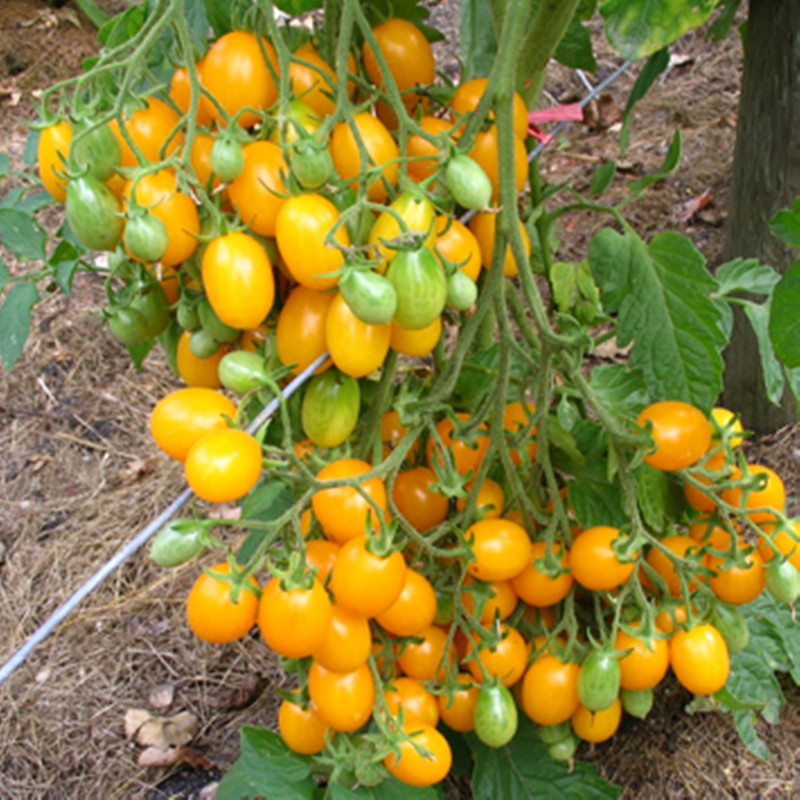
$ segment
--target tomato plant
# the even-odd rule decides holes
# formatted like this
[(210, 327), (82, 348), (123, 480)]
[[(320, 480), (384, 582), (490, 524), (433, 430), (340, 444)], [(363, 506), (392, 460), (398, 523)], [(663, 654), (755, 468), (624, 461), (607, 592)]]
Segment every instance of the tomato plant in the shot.
[[(281, 657), (291, 698), (278, 711), (281, 767), (263, 766), (276, 786), (250, 782), (257, 794), (292, 794), (280, 781), (297, 767), (321, 797), (376, 786), (390, 774), (419, 787), (439, 782), (450, 770), (451, 754), (436, 725), (468, 732), (475, 776), (495, 780), (485, 753), (512, 741), (522, 707), (552, 760), (571, 760), (583, 745), (613, 736), (623, 711), (644, 718), (670, 664), (681, 683), (725, 708), (749, 708), (747, 669), (770, 655), (761, 679), (780, 662), (780, 644), (762, 645), (764, 614), (784, 620), (772, 632), (788, 641), (795, 631), (780, 615), (797, 599), (800, 549), (781, 477), (766, 465), (748, 463), (742, 420), (717, 403), (732, 305), (744, 303), (756, 325), (768, 394), (797, 383), (778, 361), (800, 363), (787, 312), (800, 302), (792, 272), (784, 281), (754, 258), (722, 264), (712, 276), (689, 238), (667, 231), (644, 241), (625, 217), (629, 204), (679, 163), (679, 136), (670, 144), (661, 172), (624, 182), (605, 161), (586, 185), (551, 183), (548, 150), (533, 146), (544, 134), (528, 124), (551, 56), (576, 55), (585, 9), (577, 4), (488, 4), (480, 37), (466, 35), (462, 77), (450, 83), (436, 66), (423, 7), (342, 1), (296, 26), (261, 0), (243, 5), (165, 3), (136, 9), (105, 29), (96, 67), (42, 95), (37, 182), (65, 206), (67, 221), (52, 250), (28, 209), (44, 201), (22, 189), (3, 198), (0, 228), (14, 256), (38, 263), (32, 272), (1, 274), (0, 353), (6, 367), (18, 357), (34, 303), (86, 267), (104, 277), (109, 327), (138, 365), (157, 345), (188, 387), (166, 395), (150, 416), (155, 445), (180, 462), (197, 497), (212, 502), (241, 501), (241, 512), (200, 519), (178, 520), (155, 538), (151, 557), (164, 566), (184, 563), (205, 549), (217, 550), (230, 583), (204, 575), (190, 594), (189, 623), (202, 639), (231, 642), (259, 622), (263, 643)], [(608, 35), (656, 68), (670, 41), (654, 39), (634, 8), (622, 13), (607, 1), (602, 9)], [(573, 220), (587, 212), (613, 221), (585, 242), (572, 236)], [(626, 350), (628, 360), (606, 363), (599, 347), (608, 338)], [(231, 774), (251, 781), (252, 751)], [(608, 206), (603, 189), (612, 179), (622, 195)], [(327, 352), (314, 377), (295, 377)], [(784, 215), (773, 227), (779, 236), (792, 227)], [(673, 10), (676, 27), (688, 31), (682, 10)], [(464, 19), (462, 32), (475, 34), (475, 18)], [(276, 740), (264, 731), (260, 755)], [(503, 751), (514, 765), (523, 747)], [(227, 570), (241, 565), (246, 585)], [(519, 741), (534, 729), (523, 718)]]

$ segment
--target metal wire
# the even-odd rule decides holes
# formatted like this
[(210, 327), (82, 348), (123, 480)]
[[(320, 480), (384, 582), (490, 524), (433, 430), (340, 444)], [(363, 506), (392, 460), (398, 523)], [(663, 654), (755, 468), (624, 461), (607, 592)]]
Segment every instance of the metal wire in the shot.
[[(56, 609), (53, 613), (8, 660), (0, 669), (0, 686), (27, 659), (35, 648), (62, 622), (71, 614), (73, 610), (125, 561), (136, 552), (153, 536), (190, 500), (194, 493), (187, 487), (170, 505), (98, 570), (69, 598)], [(295, 377), (281, 392), (282, 398), (287, 399), (298, 390), (329, 357), (327, 353), (319, 357)], [(246, 429), (248, 433), (253, 433), (279, 408), (281, 399), (277, 397), (270, 401)]]
[[(6, 662), (0, 669), (0, 686), (26, 660), (37, 646), (92, 592), (125, 561), (136, 552), (170, 520), (193, 496), (192, 489), (186, 489), (155, 519), (99, 569), (35, 631), (24, 644)], [(631, 67), (632, 62), (626, 61), (593, 89), (581, 70), (578, 76), (591, 91), (578, 103), (583, 108), (600, 93)], [(325, 352), (295, 377), (281, 392), (283, 399), (287, 399), (305, 383), (329, 356)], [(280, 407), (281, 397), (271, 400), (246, 429), (251, 434), (257, 429)], [(552, 138), (562, 131), (568, 123), (561, 121), (550, 131), (550, 139), (537, 145), (528, 155), (529, 163), (542, 152)], [(472, 211), (462, 216), (461, 221), (465, 222), (477, 212)]]

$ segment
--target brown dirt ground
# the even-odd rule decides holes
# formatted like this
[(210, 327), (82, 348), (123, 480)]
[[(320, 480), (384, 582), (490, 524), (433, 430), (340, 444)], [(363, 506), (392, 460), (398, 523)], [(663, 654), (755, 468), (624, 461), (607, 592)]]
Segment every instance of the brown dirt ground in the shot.
[[(181, 470), (157, 452), (147, 433), (148, 410), (175, 383), (160, 355), (153, 354), (139, 374), (101, 325), (102, 288), (95, 280), (81, 278), (70, 298), (53, 297), (39, 306), (27, 350), (11, 374), (0, 374), (0, 635), (3, 662), (59, 604), (182, 490)], [(123, 720), (127, 708), (148, 708), (152, 689), (167, 684), (174, 688), (175, 698), (164, 714), (191, 711), (201, 724), (191, 747), (224, 771), (236, 756), (239, 725), (274, 721), (275, 689), (284, 679), (256, 637), (221, 649), (200, 643), (186, 632), (182, 604), (197, 569), (196, 564), (165, 573), (139, 553), (107, 580), (28, 660), (0, 690), (4, 708), (0, 726), (0, 796), (11, 798), (152, 798), (154, 787), (170, 776), (169, 770), (136, 766), (140, 749), (124, 739)], [(622, 192), (625, 182), (659, 165), (676, 124), (683, 128), (684, 156), (678, 171), (629, 210), (636, 225), (645, 236), (669, 223), (689, 234), (713, 263), (720, 253), (734, 132), (741, 53), (735, 32), (720, 46), (710, 46), (699, 36), (687, 36), (676, 49), (688, 59), (673, 68), (640, 107), (626, 162), (611, 191)], [(753, 758), (738, 741), (731, 722), (721, 714), (687, 716), (681, 712), (689, 697), (669, 683), (645, 723), (628, 721), (613, 743), (579, 751), (632, 798), (787, 798), (800, 796), (800, 690), (786, 685), (789, 702), (780, 723), (760, 729), (774, 756), (766, 765)], [(33, 118), (32, 92), (74, 72), (94, 49), (92, 26), (70, 5), (56, 11), (40, 0), (6, 0), (0, 6), (0, 140), (19, 166), (27, 121)], [(584, 187), (599, 160), (618, 157), (618, 137), (613, 125), (576, 126), (543, 159), (552, 181), (573, 178)], [(799, 432), (787, 429), (750, 445), (753, 455), (785, 475), (791, 496), (798, 497)], [(563, 235), (562, 256), (584, 255), (595, 221), (568, 219)], [(551, 103), (570, 101), (584, 91), (574, 73), (558, 69), (548, 85)], [(713, 202), (688, 223), (674, 221), (682, 203), (710, 189)], [(624, 104), (635, 70), (611, 88), (606, 109)], [(437, 22), (452, 26), (452, 8), (438, 6)], [(599, 59), (603, 76), (619, 61), (606, 52)]]

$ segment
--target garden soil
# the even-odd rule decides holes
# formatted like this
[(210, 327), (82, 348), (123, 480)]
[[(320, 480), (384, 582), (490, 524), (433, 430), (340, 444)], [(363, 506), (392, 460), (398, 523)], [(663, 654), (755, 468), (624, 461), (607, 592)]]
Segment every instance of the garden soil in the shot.
[[(277, 690), (287, 682), (255, 633), (241, 643), (219, 648), (199, 642), (187, 631), (182, 604), (197, 573), (196, 563), (167, 572), (151, 564), (143, 550), (118, 569), (41, 645), (0, 690), (0, 797), (12, 800), (124, 798), (213, 797), (213, 782), (236, 758), (240, 725), (274, 723)], [(10, 374), (0, 374), (0, 663), (6, 660), (64, 600), (177, 496), (184, 486), (180, 466), (158, 452), (148, 433), (147, 420), (154, 403), (177, 383), (156, 351), (138, 374), (102, 322), (103, 288), (100, 278), (82, 275), (69, 298), (54, 294), (37, 307), (27, 350)], [(636, 111), (628, 154), (619, 158), (619, 115), (636, 74), (635, 67), (592, 104), (587, 122), (566, 129), (541, 157), (548, 181), (572, 180), (585, 189), (596, 165), (614, 158), (621, 166), (610, 191), (620, 197), (631, 180), (658, 169), (677, 126), (683, 133), (683, 157), (679, 169), (626, 211), (645, 237), (667, 226), (690, 235), (712, 264), (719, 262), (730, 175), (742, 54), (735, 31), (717, 46), (694, 34), (677, 43), (672, 65)], [(684, 714), (690, 695), (668, 680), (646, 722), (628, 720), (610, 743), (579, 749), (578, 757), (595, 762), (603, 776), (620, 784), (627, 798), (800, 798), (800, 691), (786, 683), (788, 703), (777, 725), (759, 724), (759, 732), (773, 753), (769, 762), (759, 762), (740, 744), (730, 719), (719, 713)], [(0, 146), (19, 168), (37, 91), (73, 74), (96, 48), (93, 28), (71, 2), (58, 8), (38, 0), (4, 0), (0, 5)], [(142, 766), (153, 753), (125, 736), (135, 709), (160, 718), (188, 712), (182, 767)], [(749, 444), (750, 456), (779, 470), (795, 499), (799, 493), (800, 433), (792, 427)], [(597, 219), (567, 216), (561, 231), (561, 258), (583, 258)], [(547, 86), (546, 105), (572, 102), (587, 91), (573, 71), (557, 68)], [(455, 35), (457, 2), (434, 5), (434, 22)], [(598, 75), (605, 76), (621, 61), (615, 54), (601, 51)], [(444, 45), (447, 72), (457, 74), (452, 45)], [(611, 349), (604, 356), (611, 360), (625, 357)], [(58, 226), (57, 210), (45, 222)], [(454, 784), (449, 796), (462, 796)]]

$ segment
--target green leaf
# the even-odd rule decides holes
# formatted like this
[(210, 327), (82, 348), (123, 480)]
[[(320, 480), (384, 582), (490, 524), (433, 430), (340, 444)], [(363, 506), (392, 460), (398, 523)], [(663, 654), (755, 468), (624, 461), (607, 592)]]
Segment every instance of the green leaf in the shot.
[(109, 15), (100, 9), (95, 0), (76, 0), (76, 4), (96, 28), (100, 28), (109, 19)]
[(800, 286), (800, 261), (795, 261), (776, 284), (772, 298), (769, 316), (769, 334), (776, 356), (788, 367), (792, 368), (800, 366)]
[(629, 188), (633, 197), (637, 196), (650, 186), (665, 179), (677, 167), (680, 160), (681, 150), (681, 142), (680, 129), (676, 130), (663, 162), (660, 168), (656, 173), (648, 175), (630, 183)]
[(738, 258), (721, 265), (714, 274), (719, 286), (715, 294), (722, 297), (735, 293), (770, 294), (781, 277), (772, 267), (760, 264), (756, 258)]
[(360, 786), (356, 789), (352, 789), (339, 783), (331, 783), (327, 788), (325, 795), (325, 800), (373, 800), (374, 796), (372, 792), (372, 787)]
[(443, 796), (439, 790), (433, 787), (415, 787), (404, 783), (392, 777), (388, 777), (380, 783), (370, 786), (361, 785), (356, 788), (350, 788), (341, 784), (333, 783), (329, 785), (325, 794), (325, 800), (437, 800)]
[(665, 47), (689, 31), (704, 24), (719, 0), (603, 0), (600, 5), (600, 11), (605, 20), (606, 36), (613, 46), (628, 59), (635, 60), (646, 57)]
[(766, 393), (769, 400), (775, 405), (780, 404), (784, 389), (784, 380), (783, 369), (775, 354), (769, 334), (769, 325), (770, 313), (769, 302), (759, 304), (749, 301), (743, 301), (743, 311), (750, 322), (756, 338), (760, 357), (762, 372)]
[(174, 318), (172, 320), (166, 330), (158, 337), (163, 349), (167, 364), (172, 372), (178, 376), (177, 359), (177, 350), (178, 342), (182, 334), (183, 330)]
[(9, 190), (0, 200), (0, 208), (14, 208), (20, 200), (25, 190), (24, 187), (16, 187)]
[(97, 37), (99, 42), (110, 49), (124, 43), (134, 36), (143, 26), (147, 15), (145, 4), (137, 4), (110, 19), (98, 30)]
[(645, 464), (635, 471), (637, 486), (637, 499), (645, 521), (648, 525), (657, 530), (663, 529), (667, 510), (671, 505), (670, 500), (670, 482), (664, 472)]
[(581, 24), (579, 14), (580, 8), (573, 17), (562, 38), (557, 45), (554, 55), (555, 59), (566, 66), (576, 69), (582, 69), (593, 73), (597, 72), (597, 64), (594, 56), (590, 32), (587, 27)]
[(28, 214), (33, 214), (41, 209), (54, 203), (54, 198), (46, 191), (38, 191), (26, 195), (14, 205), (17, 209)]
[(550, 416), (548, 422), (548, 439), (551, 445), (565, 453), (574, 463), (581, 465), (585, 463), (585, 458), (578, 448), (576, 440), (556, 417)]
[(708, 31), (707, 37), (714, 42), (719, 42), (728, 34), (735, 21), (736, 13), (740, 5), (741, 0), (721, 0), (720, 4), (724, 7), (721, 12)]
[(621, 489), (617, 482), (609, 483), (607, 476), (607, 464), (605, 461), (599, 464), (591, 464), (576, 473), (576, 479), (567, 481), (569, 501), (580, 524), (584, 527), (593, 527), (599, 525), (606, 525), (620, 527), (627, 523), (628, 519), (620, 505)]
[(0, 291), (1, 293), (9, 280), (10, 274), (4, 260), (0, 256)]
[(10, 169), (10, 158), (9, 154), (4, 152), (0, 152), (0, 178), (5, 177), (9, 173)]
[(40, 134), (40, 130), (32, 130), (27, 136), (23, 152), (23, 160), (26, 166), (33, 167), (36, 163), (38, 159), (38, 146)]
[(630, 123), (636, 103), (646, 95), (655, 80), (667, 67), (669, 63), (669, 51), (665, 48), (653, 54), (641, 69), (628, 98), (623, 114), (623, 126), (620, 136), (620, 153), (624, 156), (626, 152), (630, 133)]
[(132, 346), (127, 346), (126, 348), (137, 372), (141, 372), (142, 366), (147, 356), (155, 346), (157, 341), (154, 337), (138, 345)]
[(795, 198), (793, 208), (779, 211), (769, 222), (769, 226), (773, 234), (784, 243), (795, 248), (800, 248), (800, 198)]
[(0, 243), (15, 255), (22, 260), (43, 260), (45, 256), (46, 233), (30, 215), (17, 209), (7, 208), (0, 208)]
[(598, 195), (605, 191), (611, 183), (616, 173), (616, 162), (611, 161), (601, 164), (593, 174), (590, 186), (590, 192), (594, 195)]
[(322, 0), (275, 0), (275, 5), (283, 11), (293, 16), (301, 14), (322, 7)]
[(313, 800), (318, 786), (311, 776), (311, 769), (309, 760), (290, 751), (283, 742), (278, 734), (266, 729), (244, 726), (240, 729), (241, 745), (241, 774), (255, 795), (284, 800)]
[(47, 262), (54, 270), (53, 279), (63, 293), (68, 295), (71, 291), (74, 275), (80, 263), (80, 254), (76, 247), (69, 241), (61, 240)]
[(439, 787), (415, 787), (405, 783), (393, 777), (389, 777), (380, 783), (372, 787), (372, 796), (377, 800), (439, 800), (445, 796)]
[(459, 32), (461, 56), (463, 64), (463, 81), (479, 77), (486, 77), (492, 68), (497, 51), (497, 46), (491, 10), (488, 0), (460, 0)]
[[(267, 522), (277, 519), (285, 513), (295, 502), (294, 494), (288, 485), (279, 480), (271, 480), (256, 486), (245, 498), (242, 505), (242, 520), (255, 520)], [(262, 542), (268, 531), (259, 528), (251, 532), (240, 548), (237, 554), (237, 561), (241, 564), (247, 563)]]
[[(470, 411), (477, 405), (480, 399), (491, 387), (491, 383), (497, 376), (499, 357), (499, 344), (492, 347), (478, 351), (465, 362), (457, 380), (454, 392), (459, 407)], [(518, 399), (524, 388), (530, 383), (529, 368), (515, 352), (511, 354), (511, 382), (516, 385), (510, 388), (509, 399)]]
[(595, 367), (590, 374), (589, 383), (602, 404), (617, 414), (628, 413), (636, 413), (649, 404), (649, 398), (643, 387), (643, 378), (640, 370), (631, 370), (624, 364), (615, 364)]
[(232, 29), (231, 5), (230, 0), (204, 0), (207, 17), (216, 37), (214, 38), (218, 38)]
[(666, 399), (685, 400), (708, 412), (721, 389), (722, 367), (721, 349), (728, 343), (722, 325), (722, 313), (710, 296), (718, 286), (705, 267), (705, 260), (687, 237), (673, 232), (661, 232), (647, 245), (629, 228), (623, 235), (607, 228), (599, 230), (590, 244), (589, 261), (598, 284), (604, 291), (603, 301), (605, 310), (618, 313), (617, 339), (621, 347), (633, 342), (630, 360), (631, 367), (641, 369), (651, 396)]
[(217, 788), (215, 796), (216, 800), (255, 800), (256, 795), (248, 779), (246, 768), (240, 759), (234, 763), (229, 771), (224, 775)]
[(293, 505), (294, 497), (292, 490), (287, 484), (280, 480), (272, 480), (256, 486), (245, 498), (242, 505), (241, 518), (245, 520), (255, 520), (268, 522), (278, 518), (283, 514)]
[(731, 657), (731, 672), (724, 689), (715, 695), (721, 706), (731, 711), (737, 730), (746, 746), (758, 757), (767, 760), (770, 751), (756, 733), (755, 723), (757, 716), (755, 709), (768, 721), (776, 722), (785, 699), (775, 672), (790, 672), (796, 681), (800, 684), (800, 629), (794, 621), (788, 607), (773, 600), (765, 591), (758, 599), (742, 607), (750, 632), (750, 639), (745, 650)]
[(568, 764), (555, 761), (547, 755), (546, 745), (538, 738), (535, 725), (523, 716), (520, 720), (519, 732), (508, 745), (502, 748), (492, 748), (483, 744), (474, 736), (468, 737), (475, 756), (472, 786), (474, 797), (499, 800), (597, 800), (601, 798), (617, 798), (620, 793), (620, 788), (598, 777), (596, 766), (578, 762)]
[(0, 309), (0, 356), (6, 370), (10, 370), (17, 361), (23, 350), (29, 332), (31, 321), (31, 308), (39, 299), (38, 291), (32, 282), (23, 281), (18, 283), (9, 290)]

